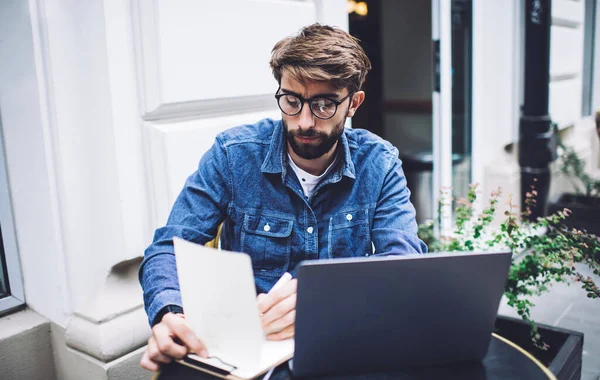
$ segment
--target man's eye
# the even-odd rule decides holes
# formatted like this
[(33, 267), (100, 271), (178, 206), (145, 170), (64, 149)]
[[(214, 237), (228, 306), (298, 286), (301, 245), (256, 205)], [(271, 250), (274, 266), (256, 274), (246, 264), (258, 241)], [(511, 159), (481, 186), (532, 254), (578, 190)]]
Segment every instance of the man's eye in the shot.
[(322, 112), (328, 111), (329, 110), (333, 107), (334, 103), (327, 99), (318, 99), (314, 101), (314, 107), (318, 110)]
[(286, 95), (285, 100), (289, 106), (297, 107), (299, 104), (299, 103), (298, 99), (294, 97), (287, 96)]

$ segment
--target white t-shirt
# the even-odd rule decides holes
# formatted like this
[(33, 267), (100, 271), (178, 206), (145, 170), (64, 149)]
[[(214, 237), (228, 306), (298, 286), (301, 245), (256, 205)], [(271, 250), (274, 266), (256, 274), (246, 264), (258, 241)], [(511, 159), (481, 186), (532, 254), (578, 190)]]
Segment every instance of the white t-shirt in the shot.
[(288, 152), (289, 162), (290, 166), (295, 173), (299, 180), (302, 186), (303, 192), (307, 199), (311, 199), (315, 188), (320, 181), (327, 175), (338, 161), (338, 155), (336, 154), (335, 158), (326, 170), (319, 176), (315, 176), (305, 171), (297, 166), (294, 162), (292, 158)]

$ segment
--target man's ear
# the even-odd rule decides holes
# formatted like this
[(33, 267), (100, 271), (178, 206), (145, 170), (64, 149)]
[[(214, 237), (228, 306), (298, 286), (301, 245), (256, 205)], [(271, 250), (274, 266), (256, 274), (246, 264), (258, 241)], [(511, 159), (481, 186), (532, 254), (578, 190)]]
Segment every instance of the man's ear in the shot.
[(365, 98), (365, 92), (363, 91), (357, 91), (352, 97), (351, 103), (348, 112), (347, 117), (352, 117), (355, 113), (356, 111), (363, 102)]

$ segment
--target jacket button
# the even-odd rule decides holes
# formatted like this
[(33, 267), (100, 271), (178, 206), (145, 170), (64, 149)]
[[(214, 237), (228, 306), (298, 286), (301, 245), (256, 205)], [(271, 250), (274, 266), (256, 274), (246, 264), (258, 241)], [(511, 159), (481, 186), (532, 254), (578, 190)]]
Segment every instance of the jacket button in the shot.
[(308, 227), (307, 230), (308, 233), (311, 234), (313, 233), (313, 227)]
[(351, 214), (347, 214), (346, 217), (347, 220), (350, 221), (351, 221), (353, 217), (352, 216)]
[(270, 226), (267, 224), (266, 224), (263, 229), (264, 229), (265, 232), (269, 232), (270, 230)]

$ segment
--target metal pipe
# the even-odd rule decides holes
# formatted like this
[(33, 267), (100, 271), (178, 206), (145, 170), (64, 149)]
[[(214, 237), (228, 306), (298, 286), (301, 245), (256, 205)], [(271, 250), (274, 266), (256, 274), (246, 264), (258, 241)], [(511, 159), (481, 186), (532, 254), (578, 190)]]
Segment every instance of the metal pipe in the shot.
[(525, 35), (525, 94), (522, 109), (519, 128), (519, 162), (521, 169), (521, 210), (526, 210), (526, 194), (531, 191), (533, 186), (537, 192), (535, 207), (531, 209), (530, 220), (535, 220), (538, 216), (545, 216), (550, 184), (550, 164), (556, 157), (556, 143), (549, 114), (550, 48), (551, 0), (526, 0)]

